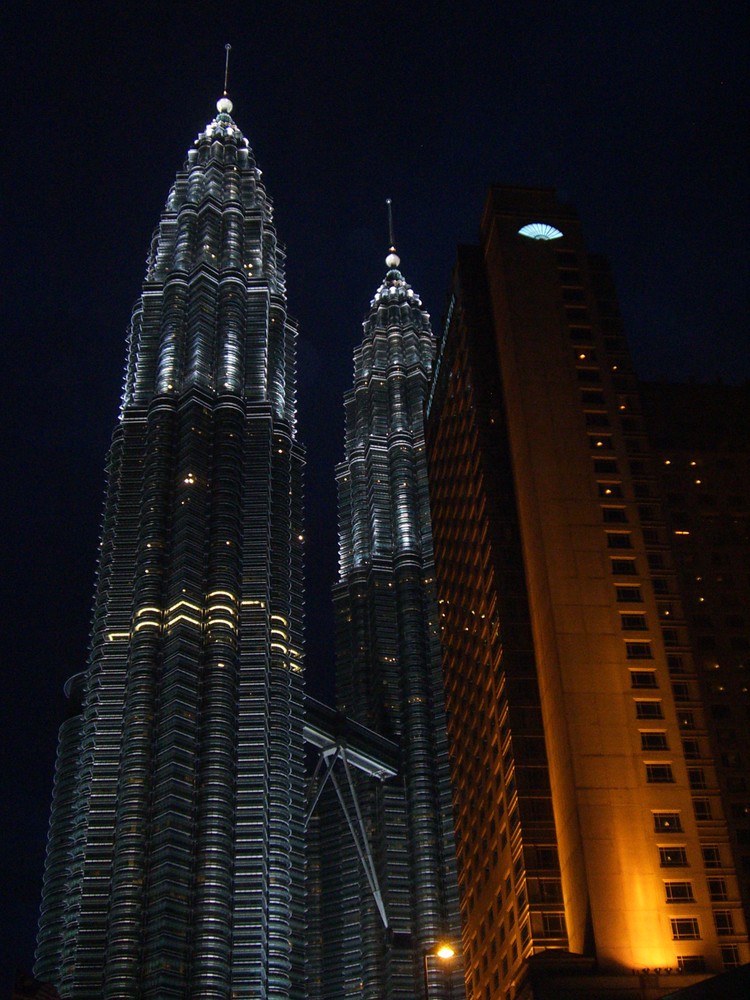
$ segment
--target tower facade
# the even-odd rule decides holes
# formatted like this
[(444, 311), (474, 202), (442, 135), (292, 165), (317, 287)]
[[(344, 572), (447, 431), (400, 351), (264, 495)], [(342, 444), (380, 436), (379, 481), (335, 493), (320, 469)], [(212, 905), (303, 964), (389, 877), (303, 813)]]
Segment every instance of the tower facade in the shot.
[(35, 973), (75, 1000), (257, 997), (300, 998), (305, 994), (302, 971), (304, 798), (302, 632), (302, 449), (296, 435), (296, 327), (287, 315), (283, 251), (276, 238), (271, 205), (248, 143), (231, 117), (232, 103), (223, 97), (217, 115), (197, 138), (169, 194), (149, 251), (145, 281), (132, 315), (122, 405), (108, 460), (108, 477), (88, 668), (69, 683), (70, 716), (61, 729)]
[(352, 719), (399, 743), (401, 750), (399, 776), (379, 785), (358, 780), (357, 794), (368, 834), (375, 878), (368, 877), (349, 835), (330, 809), (321, 818), (322, 947), (324, 996), (397, 1000), (424, 996), (428, 984), (431, 999), (464, 996), (459, 958), (444, 963), (433, 954), (438, 942), (449, 941), (457, 951), (459, 928), (445, 723), (425, 451), (423, 409), (435, 350), (428, 314), (398, 269), (400, 261), (392, 250), (386, 261), (389, 269), (372, 302), (364, 326), (364, 338), (354, 355), (354, 386), (345, 396), (345, 458), (336, 469), (339, 497), (339, 578), (334, 588), (337, 635), (336, 687), (338, 708)]
[[(719, 789), (707, 740), (700, 749), (705, 767), (694, 768), (684, 738), (686, 720), (697, 719), (695, 667), (659, 494), (658, 472), (650, 451), (611, 279), (602, 261), (587, 254), (576, 215), (548, 190), (491, 188), (482, 223), (481, 247), (461, 249), (429, 403), (428, 450), (452, 760), (468, 996), (518, 997), (661, 996), (677, 988), (676, 977), (702, 976), (748, 959), (747, 934)], [(712, 864), (722, 865), (723, 900), (714, 895)], [(663, 621), (666, 606), (676, 627)]]

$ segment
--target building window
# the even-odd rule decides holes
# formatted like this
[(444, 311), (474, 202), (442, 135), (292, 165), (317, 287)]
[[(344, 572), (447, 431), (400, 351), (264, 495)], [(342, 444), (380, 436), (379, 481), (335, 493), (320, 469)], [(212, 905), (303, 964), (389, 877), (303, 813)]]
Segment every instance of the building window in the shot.
[(616, 558), (611, 560), (612, 564), (612, 573), (615, 575), (636, 575), (636, 566), (635, 559), (625, 558)]
[(564, 936), (566, 932), (565, 917), (564, 913), (542, 913), (543, 927), (543, 931), (545, 936), (557, 937)]
[(539, 890), (541, 900), (547, 902), (562, 902), (562, 893), (561, 880), (557, 879), (539, 879)]
[(690, 688), (687, 682), (674, 682), (672, 685), (673, 695), (676, 702), (686, 702), (691, 700), (690, 693)]
[(678, 710), (678, 724), (682, 730), (694, 730), (696, 727), (694, 714), (692, 711), (682, 710)]
[(662, 706), (660, 701), (652, 700), (635, 701), (636, 713), (636, 719), (662, 719), (663, 715)]
[(620, 483), (610, 482), (597, 482), (598, 494), (601, 497), (606, 497), (619, 498), (623, 497), (622, 485)]
[(624, 603), (642, 603), (643, 599), (640, 587), (636, 585), (620, 586), (615, 587), (617, 601)]
[(706, 844), (701, 848), (704, 867), (708, 869), (722, 868), (721, 861), (720, 850), (718, 845), (712, 845)]
[(579, 344), (590, 345), (594, 343), (593, 329), (584, 327), (574, 327), (569, 327), (569, 335), (572, 342)]
[(679, 640), (678, 629), (662, 629), (662, 635), (665, 646), (675, 646), (680, 645)]
[(740, 966), (740, 958), (739, 947), (736, 945), (722, 945), (720, 950), (721, 950), (722, 961), (725, 968), (735, 968)]
[(594, 472), (600, 474), (614, 474), (618, 473), (618, 466), (616, 461), (612, 459), (605, 459), (595, 458), (593, 464)]
[(642, 671), (630, 670), (631, 688), (646, 689), (654, 689), (659, 688), (655, 671)]
[(589, 445), (591, 450), (606, 451), (613, 451), (613, 441), (611, 435), (605, 434), (599, 434), (597, 435), (589, 435)]
[(603, 521), (606, 523), (627, 523), (628, 520), (625, 508), (607, 507), (603, 507), (602, 510)]
[(685, 673), (684, 658), (678, 654), (671, 654), (671, 653), (667, 655), (667, 661), (668, 669), (671, 674), (680, 674)]
[(706, 798), (693, 798), (693, 808), (695, 817), (697, 821), (708, 821), (712, 819), (712, 813), (710, 800)]
[(727, 881), (723, 878), (712, 877), (707, 880), (709, 897), (712, 902), (717, 901), (726, 901), (728, 898)]
[(599, 405), (604, 406), (605, 402), (604, 395), (602, 390), (588, 389), (581, 389), (581, 400), (584, 405)]
[(665, 763), (646, 763), (646, 777), (648, 783), (673, 783), (674, 779), (671, 764)]
[(687, 867), (688, 863), (686, 849), (684, 846), (675, 846), (673, 847), (659, 847), (660, 866), (664, 868), (672, 868)]
[(631, 631), (643, 631), (648, 629), (645, 614), (629, 613), (620, 612), (622, 630)]
[(682, 832), (681, 818), (678, 812), (665, 811), (653, 812), (654, 822), (654, 831), (658, 833), (671, 833)]
[(634, 641), (625, 643), (626, 655), (627, 659), (638, 659), (640, 660), (653, 658), (650, 641)]
[(689, 785), (692, 790), (704, 790), (708, 787), (704, 770), (701, 768), (690, 767), (692, 768), (688, 768), (688, 775)]
[(670, 922), (672, 931), (672, 936), (674, 940), (700, 940), (700, 932), (698, 919), (694, 917), (681, 917), (677, 918), (671, 918)]
[(641, 732), (641, 748), (645, 751), (659, 751), (668, 749), (668, 744), (666, 732), (661, 731), (657, 732)]
[(700, 758), (700, 748), (699, 741), (694, 738), (682, 739), (683, 754), (687, 760), (694, 760)]
[(607, 547), (614, 549), (628, 549), (632, 548), (631, 535), (626, 532), (606, 532), (607, 542)]
[(586, 427), (595, 428), (607, 428), (610, 426), (610, 422), (609, 418), (605, 412), (588, 411), (584, 414)]
[(667, 903), (675, 903), (694, 902), (692, 883), (688, 881), (669, 881), (664, 883), (666, 899)]
[(679, 972), (686, 974), (696, 974), (706, 972), (706, 967), (705, 958), (700, 955), (689, 955), (685, 956), (677, 956), (677, 961)]
[(718, 910), (714, 912), (714, 922), (718, 936), (726, 936), (735, 934), (733, 923), (733, 916), (731, 910)]

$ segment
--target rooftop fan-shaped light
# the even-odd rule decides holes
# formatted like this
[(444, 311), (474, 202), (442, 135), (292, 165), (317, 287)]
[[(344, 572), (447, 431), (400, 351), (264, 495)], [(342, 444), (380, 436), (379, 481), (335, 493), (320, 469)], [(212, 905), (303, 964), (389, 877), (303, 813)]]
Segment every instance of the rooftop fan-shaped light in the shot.
[(554, 227), (546, 223), (534, 222), (526, 225), (519, 229), (519, 234), (528, 238), (538, 240), (554, 240), (562, 237), (563, 233)]

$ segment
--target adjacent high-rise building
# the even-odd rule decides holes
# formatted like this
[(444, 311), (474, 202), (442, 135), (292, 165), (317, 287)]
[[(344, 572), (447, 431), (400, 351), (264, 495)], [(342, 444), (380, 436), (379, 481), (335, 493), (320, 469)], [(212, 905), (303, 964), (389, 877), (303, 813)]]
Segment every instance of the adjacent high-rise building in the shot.
[(169, 194), (151, 246), (143, 288), (132, 315), (121, 413), (112, 439), (88, 668), (69, 683), (70, 715), (61, 730), (35, 974), (74, 1000), (262, 997), (303, 998), (304, 796), (302, 634), (302, 449), (296, 435), (295, 325), (287, 316), (283, 250), (277, 240), (270, 201), (247, 141), (231, 117), (232, 103), (224, 96), (215, 117), (197, 138)]
[[(360, 855), (337, 811), (328, 807), (320, 818), (322, 996), (329, 998), (355, 997), (370, 1000), (412, 1000), (428, 993), (431, 1000), (463, 997), (456, 876), (424, 432), (424, 405), (436, 347), (428, 318), (419, 297), (399, 272), (399, 258), (392, 249), (386, 260), (388, 270), (373, 299), (354, 358), (354, 387), (345, 395), (345, 457), (336, 470), (339, 495), (339, 578), (333, 590), (337, 627), (336, 706), (350, 718), (397, 742), (401, 749), (399, 775), (378, 785), (361, 778), (355, 790), (368, 837)], [(451, 944), (457, 956), (446, 961), (435, 953), (439, 945)]]
[[(481, 246), (461, 248), (428, 406), (427, 438), (454, 798), (467, 996), (473, 999), (607, 997), (657, 998), (696, 978), (748, 961), (750, 955), (726, 806), (742, 809), (741, 795), (721, 794), (706, 722), (694, 653), (661, 496), (659, 464), (650, 447), (609, 272), (584, 246), (578, 217), (549, 190), (493, 187), (482, 219)], [(710, 703), (737, 727), (742, 720), (719, 685)], [(740, 572), (727, 550), (718, 554), (726, 571)], [(739, 667), (732, 665), (732, 691), (740, 696)], [(726, 773), (733, 771), (732, 749), (727, 747)], [(702, 502), (720, 504), (718, 488)]]

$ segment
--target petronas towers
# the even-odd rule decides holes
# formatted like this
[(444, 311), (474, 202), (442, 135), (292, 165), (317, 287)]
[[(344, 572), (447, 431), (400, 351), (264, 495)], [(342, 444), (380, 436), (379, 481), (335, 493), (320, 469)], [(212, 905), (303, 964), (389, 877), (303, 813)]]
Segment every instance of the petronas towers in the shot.
[[(306, 871), (305, 703), (302, 658), (303, 592), (302, 449), (296, 428), (296, 327), (287, 314), (284, 258), (259, 170), (226, 96), (192, 148), (171, 189), (150, 249), (143, 289), (132, 314), (121, 412), (112, 438), (88, 667), (68, 682), (69, 713), (60, 733), (35, 973), (71, 1000), (159, 1000), (365, 996), (398, 1000), (424, 995), (423, 956), (445, 934), (457, 939), (457, 910), (431, 537), (421, 412), (434, 350), (427, 315), (390, 256), (388, 273), (374, 300), (347, 403), (346, 457), (339, 469), (341, 575), (334, 592), (338, 618), (338, 708), (401, 746), (399, 775), (378, 787), (361, 778), (358, 788), (386, 918), (373, 920), (372, 893), (342, 819), (325, 813), (323, 827), (349, 885), (333, 888), (327, 867)], [(318, 907), (327, 947), (308, 949), (310, 913)], [(436, 979), (429, 997), (450, 996)]]

